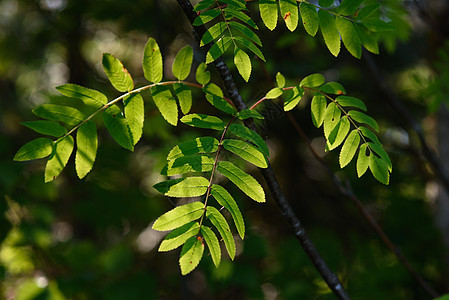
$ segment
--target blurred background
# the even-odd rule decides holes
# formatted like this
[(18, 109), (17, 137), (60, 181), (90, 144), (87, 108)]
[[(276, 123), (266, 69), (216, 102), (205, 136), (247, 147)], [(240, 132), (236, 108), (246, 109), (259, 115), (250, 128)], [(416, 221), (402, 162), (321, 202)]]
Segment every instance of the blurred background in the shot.
[[(121, 59), (139, 86), (145, 85), (141, 64), (144, 45), (150, 36), (157, 40), (164, 56), (165, 78), (172, 78), (171, 63), (178, 50), (189, 43), (196, 50), (194, 65), (202, 61), (202, 56), (192, 37), (190, 25), (175, 0), (0, 0), (0, 219), (0, 299), (335, 299), (294, 238), (269, 195), (266, 204), (256, 204), (236, 191), (235, 195), (246, 221), (247, 235), (243, 242), (237, 237), (237, 256), (233, 263), (226, 257), (216, 269), (207, 253), (198, 268), (188, 276), (181, 277), (178, 264), (179, 250), (163, 253), (156, 252), (163, 235), (151, 230), (152, 221), (175, 205), (151, 187), (165, 178), (160, 174), (167, 153), (175, 144), (197, 134), (185, 126), (172, 127), (164, 121), (147, 95), (144, 135), (132, 153), (118, 146), (100, 124), (98, 157), (92, 171), (83, 181), (76, 177), (73, 158), (55, 182), (44, 184), (44, 161), (20, 163), (11, 161), (15, 153), (23, 144), (39, 136), (19, 123), (37, 119), (30, 111), (39, 104), (64, 102), (54, 87), (69, 82), (102, 91), (111, 99), (119, 95), (108, 82), (101, 65), (102, 53), (109, 52)], [(325, 153), (321, 129), (312, 126), (309, 99), (305, 97), (292, 114), (310, 140), (310, 144), (342, 181), (350, 184), (354, 192), (420, 274), (440, 293), (449, 292), (449, 197), (422, 149), (418, 136), (400, 112), (391, 105), (391, 97), (401, 102), (420, 127), (431, 149), (439, 154), (439, 166), (449, 172), (449, 114), (447, 109), (449, 89), (449, 0), (384, 0), (382, 10), (398, 30), (381, 35), (381, 55), (364, 54), (361, 60), (354, 59), (344, 48), (336, 59), (327, 50), (320, 34), (312, 39), (300, 25), (293, 34), (280, 22), (272, 33), (260, 21), (257, 3), (249, 3), (250, 14), (258, 22), (267, 64), (253, 59), (253, 72), (248, 85), (232, 70), (245, 101), (250, 104), (261, 98), (271, 86), (266, 71), (273, 79), (278, 70), (285, 75), (289, 85), (298, 84), (301, 78), (315, 72), (322, 72), (328, 81), (340, 81), (350, 95), (364, 99), (370, 115), (380, 123), (380, 138), (394, 164), (389, 187), (382, 185), (369, 174), (358, 180), (354, 161), (341, 171), (338, 164), (338, 151)], [(323, 257), (339, 276), (354, 299), (430, 299), (392, 252), (388, 250), (347, 198), (340, 193), (329, 176), (289, 121), (280, 104), (273, 102), (260, 108), (266, 119), (257, 126), (270, 148), (273, 167), (289, 200)], [(199, 92), (194, 99), (194, 111), (205, 112), (212, 109)], [(262, 178), (255, 168), (251, 173), (262, 183)], [(211, 67), (214, 82), (220, 82)]]

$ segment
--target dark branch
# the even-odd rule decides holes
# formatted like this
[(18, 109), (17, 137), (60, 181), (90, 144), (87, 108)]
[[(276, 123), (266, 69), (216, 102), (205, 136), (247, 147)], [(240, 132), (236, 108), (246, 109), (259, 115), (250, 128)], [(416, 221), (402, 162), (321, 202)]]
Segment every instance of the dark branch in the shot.
[[(306, 232), (299, 219), (288, 202), (280, 186), (270, 165), (265, 169), (260, 169), (276, 203), (293, 231), (294, 234), (298, 240), (309, 258), (329, 287), (339, 299), (350, 299), (350, 298), (337, 276), (331, 271), (316, 249)], [(213, 64), (222, 80), (226, 91), (233, 102), (239, 111), (247, 108), (237, 88), (230, 72), (223, 59), (219, 57)], [(192, 25), (197, 16), (189, 0), (177, 0)], [(194, 26), (193, 29), (196, 40), (203, 35), (206, 30), (204, 26)], [(254, 130), (255, 128), (252, 121), (245, 122), (245, 125)]]

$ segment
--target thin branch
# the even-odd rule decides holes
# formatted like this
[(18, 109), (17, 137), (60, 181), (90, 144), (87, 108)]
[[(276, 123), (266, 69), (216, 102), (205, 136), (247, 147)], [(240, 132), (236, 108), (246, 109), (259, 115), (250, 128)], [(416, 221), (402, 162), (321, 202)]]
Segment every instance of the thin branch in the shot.
[[(267, 169), (260, 169), (265, 179), (275, 201), (280, 209), (282, 214), (287, 221), (304, 250), (313, 264), (334, 294), (340, 299), (350, 299), (350, 298), (337, 276), (331, 271), (316, 249), (306, 232), (299, 219), (288, 202), (281, 188), (269, 163)], [(213, 63), (218, 73), (222, 80), (226, 90), (229, 96), (239, 111), (247, 108), (237, 88), (228, 68), (223, 59), (219, 58)], [(189, 0), (177, 0), (192, 25), (197, 16)], [(194, 36), (198, 42), (206, 30), (204, 26), (193, 27)], [(252, 119), (247, 119), (245, 125), (251, 129), (255, 129)]]

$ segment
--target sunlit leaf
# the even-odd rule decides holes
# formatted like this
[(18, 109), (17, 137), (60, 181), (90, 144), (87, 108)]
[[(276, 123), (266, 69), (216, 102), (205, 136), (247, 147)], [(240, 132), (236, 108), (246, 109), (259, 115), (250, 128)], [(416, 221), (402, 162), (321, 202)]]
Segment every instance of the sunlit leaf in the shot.
[(274, 30), (277, 25), (278, 15), (278, 6), (276, 1), (274, 0), (260, 0), (259, 3), (259, 7), (260, 13), (262, 20), (266, 26), (269, 30)]
[(339, 146), (345, 139), (349, 131), (350, 127), (350, 123), (347, 117), (348, 116), (343, 116), (330, 133), (328, 138), (327, 141), (327, 145), (330, 151), (331, 150), (332, 150)]
[(304, 90), (302, 87), (298, 86), (297, 86), (292, 89), (292, 90), (288, 92), (286, 99), (284, 102), (284, 111), (289, 111), (296, 107), (299, 102), (302, 98), (304, 94)]
[(194, 197), (201, 196), (206, 193), (209, 182), (206, 178), (202, 177), (188, 177), (186, 178), (181, 178), (164, 181), (156, 184), (154, 188), (164, 195), (171, 197)]
[(372, 118), (361, 112), (354, 110), (352, 110), (348, 112), (348, 115), (356, 122), (368, 125), (378, 132), (379, 131), (379, 127), (376, 121)]
[(170, 125), (176, 126), (178, 121), (178, 107), (176, 101), (171, 92), (168, 86), (153, 86), (151, 89), (151, 93), (155, 104), (163, 117)]
[(206, 64), (208, 64), (214, 61), (218, 58), (221, 57), (231, 44), (231, 40), (232, 41), (230, 37), (222, 37), (214, 43), (206, 55)]
[(296, 1), (297, 0), (280, 0), (279, 3), (281, 14), (287, 27), (290, 31), (294, 31), (296, 28), (298, 24), (299, 15), (298, 10), (298, 5)]
[(227, 24), (224, 22), (219, 22), (211, 27), (205, 32), (201, 38), (200, 45), (201, 47), (211, 42), (216, 40), (224, 35), (225, 31), (228, 30)]
[(247, 53), (240, 49), (236, 47), (235, 49), (234, 56), (234, 63), (238, 70), (240, 74), (246, 82), (248, 82), (250, 77), (252, 68), (251, 63), (251, 61)]
[(355, 22), (354, 26), (363, 46), (369, 51), (375, 54), (379, 54), (379, 47), (377, 39), (375, 35), (371, 32), (361, 25)]
[(229, 255), (232, 260), (234, 259), (236, 251), (235, 243), (229, 226), (226, 220), (223, 216), (215, 207), (211, 206), (207, 206), (206, 211), (206, 216), (217, 229), (221, 236), (223, 240)]
[(340, 96), (336, 98), (337, 103), (342, 106), (345, 107), (355, 107), (360, 109), (364, 111), (368, 110), (367, 109), (363, 101), (357, 98), (348, 96)]
[(268, 165), (265, 157), (262, 152), (255, 147), (247, 143), (240, 140), (226, 139), (222, 143), (223, 147), (227, 150), (239, 156), (245, 160), (261, 168), (266, 168)]
[(79, 127), (77, 131), (76, 142), (77, 148), (75, 161), (76, 169), (77, 174), (80, 179), (84, 178), (91, 170), (93, 166), (96, 156), (98, 144), (97, 137), (97, 131), (95, 123), (91, 121), (89, 121)]
[(144, 75), (147, 80), (154, 83), (157, 83), (161, 81), (163, 76), (163, 67), (162, 56), (158, 45), (154, 38), (150, 38), (147, 43), (145, 47), (143, 61), (143, 65)]
[(118, 91), (123, 92), (131, 91), (134, 87), (134, 83), (132, 78), (127, 69), (123, 65), (121, 61), (109, 53), (104, 53), (102, 62), (104, 70), (111, 83)]
[(192, 93), (189, 87), (185, 84), (177, 82), (173, 84), (174, 91), (176, 96), (177, 96), (181, 110), (183, 114), (187, 114), (190, 110), (192, 106)]
[(316, 87), (322, 85), (325, 81), (325, 79), (323, 75), (319, 73), (314, 73), (316, 74), (312, 74), (306, 77), (300, 82), (300, 86), (312, 87)]
[(134, 149), (133, 145), (133, 140), (132, 135), (126, 120), (121, 110), (115, 105), (108, 107), (104, 112), (103, 117), (104, 123), (109, 132), (116, 142), (121, 146), (127, 149), (132, 151)]
[(318, 14), (315, 7), (310, 4), (306, 2), (302, 2), (299, 7), (303, 24), (304, 27), (307, 33), (312, 36), (315, 36), (318, 30), (319, 23)]
[(183, 246), (181, 252), (179, 262), (181, 270), (181, 275), (186, 275), (195, 269), (199, 263), (203, 255), (204, 250), (204, 246), (202, 242), (194, 236), (189, 238)]
[(371, 156), (369, 150), (367, 148), (367, 144), (365, 143), (360, 146), (357, 161), (357, 172), (359, 179), (367, 170), (369, 165), (370, 157)]
[(206, 172), (212, 170), (214, 164), (214, 160), (208, 156), (204, 155), (193, 155), (189, 156), (182, 156), (168, 162), (168, 163), (161, 173), (168, 176), (183, 174), (189, 172)]
[(48, 135), (56, 137), (59, 137), (67, 133), (67, 129), (59, 124), (53, 121), (37, 120), (38, 121), (34, 121), (22, 122), (21, 124), (39, 133), (44, 135)]
[(235, 21), (230, 21), (229, 23), (228, 21), (228, 26), (240, 32), (243, 37), (258, 45), (258, 46), (262, 46), (262, 43), (260, 39), (257, 35), (256, 33), (246, 26), (240, 23), (234, 22)]
[(196, 79), (198, 83), (202, 85), (206, 85), (210, 80), (210, 72), (206, 70), (207, 68), (206, 64), (203, 61), (198, 67), (196, 73)]
[(182, 156), (187, 156), (200, 153), (212, 153), (218, 151), (218, 144), (219, 144), (218, 140), (212, 137), (199, 137), (189, 141), (183, 142), (176, 146), (170, 151), (168, 155), (167, 160), (172, 160)]
[(283, 90), (277, 87), (276, 87), (267, 92), (267, 94), (265, 96), (266, 99), (275, 99), (279, 97), (283, 94)]
[(190, 73), (191, 66), (193, 61), (193, 49), (189, 46), (185, 46), (179, 51), (174, 60), (172, 68), (173, 75), (179, 80), (183, 80), (187, 78), (187, 77)]
[(369, 148), (375, 152), (387, 165), (390, 172), (392, 171), (392, 164), (390, 159), (387, 153), (380, 144), (379, 144), (368, 142)]
[(241, 11), (238, 10), (228, 6), (224, 10), (226, 18), (227, 19), (236, 18), (243, 22), (243, 23), (252, 27), (255, 29), (259, 29), (258, 28), (255, 22), (247, 15)]
[(75, 84), (65, 84), (55, 88), (62, 94), (68, 97), (79, 99), (83, 101), (85, 105), (92, 106), (98, 108), (102, 106), (107, 103), (107, 98), (105, 95), (98, 91), (80, 86)]
[(280, 89), (284, 88), (285, 84), (285, 78), (279, 71), (276, 75), (276, 79), (277, 87), (282, 88)]
[(266, 61), (263, 54), (260, 49), (249, 40), (241, 37), (239, 36), (234, 36), (234, 40), (237, 44), (237, 46), (243, 49), (244, 48), (246, 48), (252, 52), (261, 59), (261, 60)]
[(312, 98), (311, 105), (311, 110), (312, 122), (318, 129), (323, 123), (326, 110), (327, 104), (326, 98), (321, 94), (317, 94)]
[(220, 119), (217, 117), (207, 115), (203, 114), (190, 114), (184, 116), (179, 120), (182, 122), (190, 126), (195, 127), (210, 129), (219, 130), (223, 130), (226, 124)]
[(342, 148), (340, 152), (339, 159), (340, 167), (342, 168), (349, 164), (353, 158), (358, 148), (360, 141), (360, 136), (357, 130), (356, 129), (352, 131), (351, 131), (342, 147)]
[(362, 53), (362, 48), (361, 41), (356, 31), (352, 22), (346, 19), (341, 17), (337, 17), (335, 21), (337, 27), (341, 35), (343, 43), (348, 51), (356, 58), (360, 58)]
[(257, 146), (266, 156), (269, 156), (269, 150), (263, 138), (254, 131), (240, 124), (238, 124), (234, 123), (229, 126), (229, 131), (235, 135), (244, 139), (245, 139), (250, 142)]
[(341, 44), (340, 35), (337, 29), (335, 22), (335, 18), (328, 12), (324, 10), (318, 10), (318, 16), (320, 28), (326, 45), (331, 53), (335, 56), (339, 55)]
[(43, 158), (48, 156), (52, 153), (53, 149), (53, 140), (46, 138), (37, 138), (27, 143), (20, 148), (15, 155), (13, 159), (15, 161), (26, 161)]
[(127, 96), (123, 99), (124, 107), (124, 111), (125, 117), (131, 133), (132, 134), (133, 144), (134, 145), (141, 139), (144, 122), (144, 103), (143, 99), (139, 93), (135, 93)]
[(197, 16), (193, 23), (194, 26), (198, 26), (204, 24), (205, 24), (211, 21), (215, 18), (219, 16), (221, 13), (219, 9), (212, 9), (203, 12)]
[(54, 151), (50, 157), (46, 165), (45, 172), (45, 182), (49, 182), (54, 180), (62, 171), (66, 165), (73, 151), (74, 146), (74, 142), (73, 138), (69, 135), (64, 138), (56, 143)]
[(158, 231), (166, 231), (175, 229), (180, 227), (188, 223), (196, 220), (200, 218), (204, 211), (204, 204), (200, 202), (193, 202), (178, 206), (165, 213), (161, 216), (153, 223), (152, 228)]
[(371, 171), (374, 177), (380, 182), (386, 185), (390, 184), (389, 183), (389, 179), (390, 175), (387, 164), (380, 158), (375, 155), (371, 155), (369, 159), (369, 168)]
[(200, 227), (198, 222), (190, 222), (180, 227), (175, 229), (168, 234), (161, 243), (158, 249), (159, 252), (164, 252), (172, 250), (177, 248), (185, 243), (190, 237), (195, 236), (199, 233)]
[(49, 120), (62, 122), (71, 125), (76, 125), (84, 120), (84, 114), (80, 111), (72, 107), (62, 105), (50, 104), (43, 104), (34, 109), (33, 112), (38, 117)]
[(341, 95), (346, 94), (346, 90), (345, 89), (340, 83), (336, 82), (328, 82), (326, 83), (320, 87), (320, 91), (321, 91), (328, 94), (334, 94)]
[(335, 127), (336, 127), (340, 120), (341, 115), (341, 111), (340, 110), (336, 104), (332, 102), (333, 103), (330, 103), (326, 109), (324, 116), (324, 127), (323, 125), (324, 131), (325, 138), (328, 139), (330, 134)]
[(202, 225), (201, 229), (201, 233), (203, 236), (205, 241), (209, 248), (212, 259), (216, 267), (218, 267), (220, 263), (221, 259), (221, 250), (219, 242), (217, 237), (213, 231), (208, 227)]
[(250, 118), (259, 119), (264, 119), (263, 115), (260, 114), (260, 113), (253, 109), (244, 109), (237, 113), (237, 115), (238, 119), (243, 120)]

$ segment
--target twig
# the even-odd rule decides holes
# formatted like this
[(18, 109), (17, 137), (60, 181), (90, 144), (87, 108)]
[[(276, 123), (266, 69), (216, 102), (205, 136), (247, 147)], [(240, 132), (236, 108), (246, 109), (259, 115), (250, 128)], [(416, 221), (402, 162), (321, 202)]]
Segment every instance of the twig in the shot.
[[(287, 221), (304, 250), (313, 264), (334, 294), (340, 299), (350, 299), (350, 298), (337, 276), (331, 271), (316, 249), (306, 232), (299, 219), (288, 202), (281, 188), (269, 163), (266, 169), (260, 169), (270, 190), (275, 201), (280, 209), (282, 214)], [(221, 57), (213, 62), (218, 73), (222, 80), (230, 99), (232, 100), (239, 111), (247, 108), (238, 90), (227, 66)], [(195, 21), (196, 15), (189, 0), (177, 0), (191, 24)], [(198, 43), (200, 37), (204, 34), (206, 30), (204, 26), (195, 26), (193, 29), (195, 37)], [(250, 119), (244, 124), (251, 129), (255, 129), (253, 121)]]

